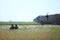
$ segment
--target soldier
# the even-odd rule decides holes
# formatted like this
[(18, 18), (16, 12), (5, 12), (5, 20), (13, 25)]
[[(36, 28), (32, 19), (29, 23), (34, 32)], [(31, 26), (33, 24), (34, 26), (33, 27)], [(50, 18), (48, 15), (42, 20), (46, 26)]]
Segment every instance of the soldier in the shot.
[(10, 29), (14, 29), (14, 25), (12, 23)]
[(15, 25), (15, 29), (18, 29), (18, 27), (19, 26)]

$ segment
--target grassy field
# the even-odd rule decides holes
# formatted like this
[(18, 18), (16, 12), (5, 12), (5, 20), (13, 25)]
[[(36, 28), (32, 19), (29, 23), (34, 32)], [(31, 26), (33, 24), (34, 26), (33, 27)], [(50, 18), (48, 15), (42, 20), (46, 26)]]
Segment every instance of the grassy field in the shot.
[(60, 40), (60, 25), (18, 25), (19, 29), (10, 30), (9, 27), (10, 29), (10, 25), (0, 25), (0, 40)]
[(39, 25), (39, 23), (35, 22), (0, 22), (0, 25), (4, 24), (5, 25), (13, 24), (24, 25)]

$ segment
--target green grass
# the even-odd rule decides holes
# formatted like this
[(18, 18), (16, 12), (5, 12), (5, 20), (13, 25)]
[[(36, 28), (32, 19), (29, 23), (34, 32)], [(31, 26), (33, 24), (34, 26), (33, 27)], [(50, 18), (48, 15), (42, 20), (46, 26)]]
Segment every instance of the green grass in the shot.
[(0, 22), (0, 25), (4, 25), (2, 24), (6, 25), (13, 24), (24, 25), (39, 25), (39, 23), (33, 22)]
[[(40, 28), (40, 24), (39, 26), (38, 24), (39, 27), (37, 28), (30, 28), (28, 29), (24, 27), (24, 25), (21, 26), (25, 28), (17, 29), (18, 30), (13, 29), (15, 30), (4, 29), (0, 29), (0, 40), (60, 40), (60, 27), (58, 27), (59, 25), (55, 27), (53, 27), (53, 25), (51, 25), (52, 27), (49, 28), (49, 25), (44, 25), (44, 26), (48, 26), (48, 28), (43, 27), (43, 25), (41, 26), (44, 28)], [(30, 26), (28, 25), (27, 25), (28, 27)], [(34, 26), (36, 26), (35, 24)], [(3, 26), (3, 25), (2, 24), (2, 26)], [(5, 27), (6, 27), (6, 26), (5, 25)]]
[(44, 30), (42, 28), (41, 32), (39, 28), (38, 30), (33, 29), (35, 30), (25, 29), (20, 29), (22, 30), (18, 29), (19, 30), (8, 30), (0, 31), (0, 40), (60, 40), (60, 33), (58, 29), (57, 32), (55, 32), (56, 30), (54, 28), (55, 31), (51, 30), (50, 31)]

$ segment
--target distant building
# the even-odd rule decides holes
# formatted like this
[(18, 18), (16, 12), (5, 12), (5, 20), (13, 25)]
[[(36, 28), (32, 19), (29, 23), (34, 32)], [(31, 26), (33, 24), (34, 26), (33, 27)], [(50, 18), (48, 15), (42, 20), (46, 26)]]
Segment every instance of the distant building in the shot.
[(56, 24), (60, 24), (60, 14), (57, 14), (53, 15), (48, 15), (48, 21), (46, 16), (40, 16), (36, 17), (33, 21), (40, 23), (45, 23), (43, 24), (47, 23)]

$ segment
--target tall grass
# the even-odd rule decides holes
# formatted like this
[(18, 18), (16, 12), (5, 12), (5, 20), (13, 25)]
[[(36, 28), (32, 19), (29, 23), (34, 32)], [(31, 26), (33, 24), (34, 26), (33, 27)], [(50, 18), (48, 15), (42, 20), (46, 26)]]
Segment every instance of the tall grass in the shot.
[[(32, 25), (26, 25), (24, 26), (23, 24), (22, 26), (23, 28), (20, 28), (16, 30), (14, 29), (15, 30), (4, 29), (0, 29), (0, 40), (60, 40), (60, 28), (58, 24), (57, 26), (51, 25), (33, 25), (33, 26)], [(33, 27), (34, 26), (37, 26), (34, 28), (26, 28), (26, 26), (30, 27), (29, 26), (32, 26)], [(3, 26), (3, 25), (2, 24), (2, 26)], [(1, 27), (1, 26), (0, 25), (0, 27)], [(6, 26), (5, 25), (5, 27), (6, 27)], [(20, 26), (20, 27), (21, 27), (21, 26)]]

